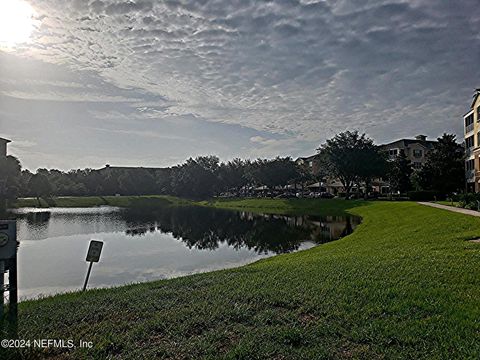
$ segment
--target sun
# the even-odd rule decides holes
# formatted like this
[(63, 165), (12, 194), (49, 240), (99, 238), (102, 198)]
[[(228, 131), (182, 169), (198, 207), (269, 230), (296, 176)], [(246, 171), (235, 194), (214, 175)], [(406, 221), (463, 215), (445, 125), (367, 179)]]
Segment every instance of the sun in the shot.
[(34, 28), (34, 10), (26, 1), (20, 0), (0, 0), (0, 47), (13, 48), (19, 44), (27, 42)]

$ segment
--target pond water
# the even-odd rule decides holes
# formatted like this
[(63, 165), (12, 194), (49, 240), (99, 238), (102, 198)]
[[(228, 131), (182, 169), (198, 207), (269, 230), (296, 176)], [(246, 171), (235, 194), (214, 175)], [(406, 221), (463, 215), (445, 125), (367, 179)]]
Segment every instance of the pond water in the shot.
[(292, 216), (257, 214), (200, 207), (181, 207), (158, 206), (121, 209), (112, 207), (35, 209), (25, 208), (17, 210), (19, 247), (18, 254), (18, 269), (19, 295), (21, 299), (81, 289), (88, 265), (85, 260), (90, 239), (102, 240), (104, 244), (100, 262), (93, 265), (89, 287), (106, 287), (173, 277), (239, 266), (273, 255), (306, 249), (319, 244), (334, 240), (351, 233), (360, 220), (355, 217), (321, 216)]

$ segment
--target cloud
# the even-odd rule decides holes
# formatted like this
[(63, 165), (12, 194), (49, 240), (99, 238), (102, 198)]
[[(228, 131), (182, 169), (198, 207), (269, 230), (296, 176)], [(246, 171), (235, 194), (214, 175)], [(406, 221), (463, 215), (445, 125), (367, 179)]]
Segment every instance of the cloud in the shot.
[[(461, 116), (468, 106), (472, 89), (478, 86), (480, 49), (478, 5), (475, 1), (440, 2), (432, 0), (325, 0), (321, 1), (289, 0), (260, 2), (247, 0), (227, 2), (212, 0), (124, 1), (104, 0), (89, 1), (31, 0), (41, 22), (30, 44), (17, 50), (15, 57), (41, 61), (78, 73), (88, 73), (90, 77), (77, 81), (81, 84), (94, 84), (94, 89), (88, 91), (63, 84), (68, 91), (56, 89), (57, 99), (69, 101), (75, 96), (107, 102), (133, 99), (135, 104), (158, 102), (157, 106), (131, 106), (137, 118), (163, 119), (173, 116), (189, 116), (202, 121), (238, 126), (267, 134), (263, 143), (253, 140), (259, 151), (276, 151), (282, 148), (267, 141), (287, 145), (294, 151), (303, 151), (305, 144), (318, 144), (335, 133), (347, 129), (359, 129), (383, 141), (420, 132), (435, 136), (445, 131), (461, 133)], [(27, 98), (20, 88), (6, 94)], [(53, 97), (50, 89), (44, 92), (43, 99)]]

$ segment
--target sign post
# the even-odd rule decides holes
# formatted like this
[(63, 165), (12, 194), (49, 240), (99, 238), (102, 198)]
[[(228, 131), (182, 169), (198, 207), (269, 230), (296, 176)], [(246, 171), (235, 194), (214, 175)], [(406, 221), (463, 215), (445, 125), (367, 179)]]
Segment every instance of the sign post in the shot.
[[(17, 289), (17, 248), (18, 246), (16, 228), (16, 220), (0, 220), (0, 295), (2, 298), (0, 304), (1, 308), (0, 313), (2, 323), (4, 319), (8, 320), (12, 334), (16, 337), (17, 311), (18, 296)], [(9, 294), (8, 314), (5, 318), (3, 312), (4, 298), (4, 294), (7, 290)], [(4, 278), (6, 270), (8, 270), (8, 285), (5, 284)]]
[(98, 262), (100, 258), (100, 256), (103, 246), (103, 241), (91, 240), (87, 254), (86, 261), (91, 263), (89, 265), (82, 292), (86, 290), (91, 271), (94, 262)]

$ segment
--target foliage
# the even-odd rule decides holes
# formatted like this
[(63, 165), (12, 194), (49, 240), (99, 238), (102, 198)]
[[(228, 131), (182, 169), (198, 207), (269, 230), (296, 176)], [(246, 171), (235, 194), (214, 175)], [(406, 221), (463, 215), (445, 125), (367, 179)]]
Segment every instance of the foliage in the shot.
[(50, 197), (52, 194), (52, 187), (47, 177), (40, 172), (30, 177), (28, 185), (31, 195), (32, 195), (38, 198), (42, 197), (43, 198)]
[(417, 175), (417, 180), (422, 189), (427, 190), (433, 190), (445, 195), (464, 190), (465, 178), (464, 149), (456, 141), (456, 136), (452, 134), (443, 134), (443, 136), (437, 139), (439, 141), (434, 145), (434, 149), (428, 153), (426, 163)]
[(252, 165), (251, 161), (247, 160), (246, 161), (236, 158), (232, 160), (225, 163), (220, 164), (218, 171), (218, 175), (220, 182), (222, 185), (222, 190), (226, 191), (233, 190), (236, 192), (240, 189), (248, 184), (248, 175), (251, 169)]
[(480, 208), (479, 203), (480, 205), (480, 193), (466, 193), (464, 194), (459, 194), (456, 196), (452, 197), (452, 200), (457, 201), (460, 207), (474, 210), (478, 210)]
[(250, 177), (256, 185), (264, 185), (270, 188), (272, 188), (276, 186), (285, 185), (295, 180), (300, 177), (300, 168), (288, 157), (283, 158), (279, 157), (271, 160), (266, 160), (258, 159), (252, 166)]
[(205, 197), (209, 197), (213, 195), (218, 187), (218, 178), (216, 173), (219, 168), (219, 161), (218, 157), (212, 156), (206, 156), (204, 157), (190, 158), (183, 164), (174, 168), (175, 176), (172, 177), (171, 187), (173, 194), (186, 197), (196, 197), (200, 198)]
[(15, 199), (20, 190), (21, 185), (20, 181), (21, 167), (20, 163), (17, 158), (12, 156), (8, 156), (4, 158), (0, 158), (0, 202), (7, 199)]
[(439, 200), (443, 200), (445, 199), (445, 195), (436, 191), (432, 190), (422, 190), (418, 191), (411, 191), (407, 193), (408, 198), (413, 201), (428, 201)]
[(318, 149), (321, 160), (325, 168), (329, 170), (330, 175), (340, 180), (345, 190), (347, 199), (353, 186), (361, 181), (365, 182), (367, 189), (373, 177), (380, 177), (385, 174), (386, 168), (386, 159), (384, 154), (374, 145), (373, 140), (369, 138), (364, 134), (359, 135), (358, 131), (347, 131), (336, 135), (328, 140)]
[(398, 192), (403, 194), (412, 189), (412, 184), (411, 177), (413, 172), (413, 168), (411, 163), (402, 149), (395, 159), (390, 165), (388, 173), (388, 177), (390, 186), (392, 192)]
[[(81, 169), (64, 172), (57, 170), (39, 169), (35, 175), (26, 170), (18, 176), (19, 189), (18, 193), (22, 196), (30, 196), (38, 193), (39, 187), (46, 187), (47, 181), (50, 185), (49, 191), (43, 191), (39, 198), (46, 195), (63, 196), (112, 196), (117, 194), (125, 196), (136, 195), (163, 195), (168, 194), (192, 198), (207, 198), (227, 191), (238, 195), (243, 190), (256, 186), (265, 185), (269, 187), (284, 186), (291, 183), (310, 181), (309, 175), (290, 158), (259, 159), (255, 161), (235, 159), (221, 164), (217, 156), (201, 156), (196, 158), (190, 158), (185, 163), (169, 168), (137, 168), (107, 167), (98, 170), (90, 169)], [(43, 185), (38, 183), (40, 178)], [(32, 189), (33, 184), (36, 188)]]

